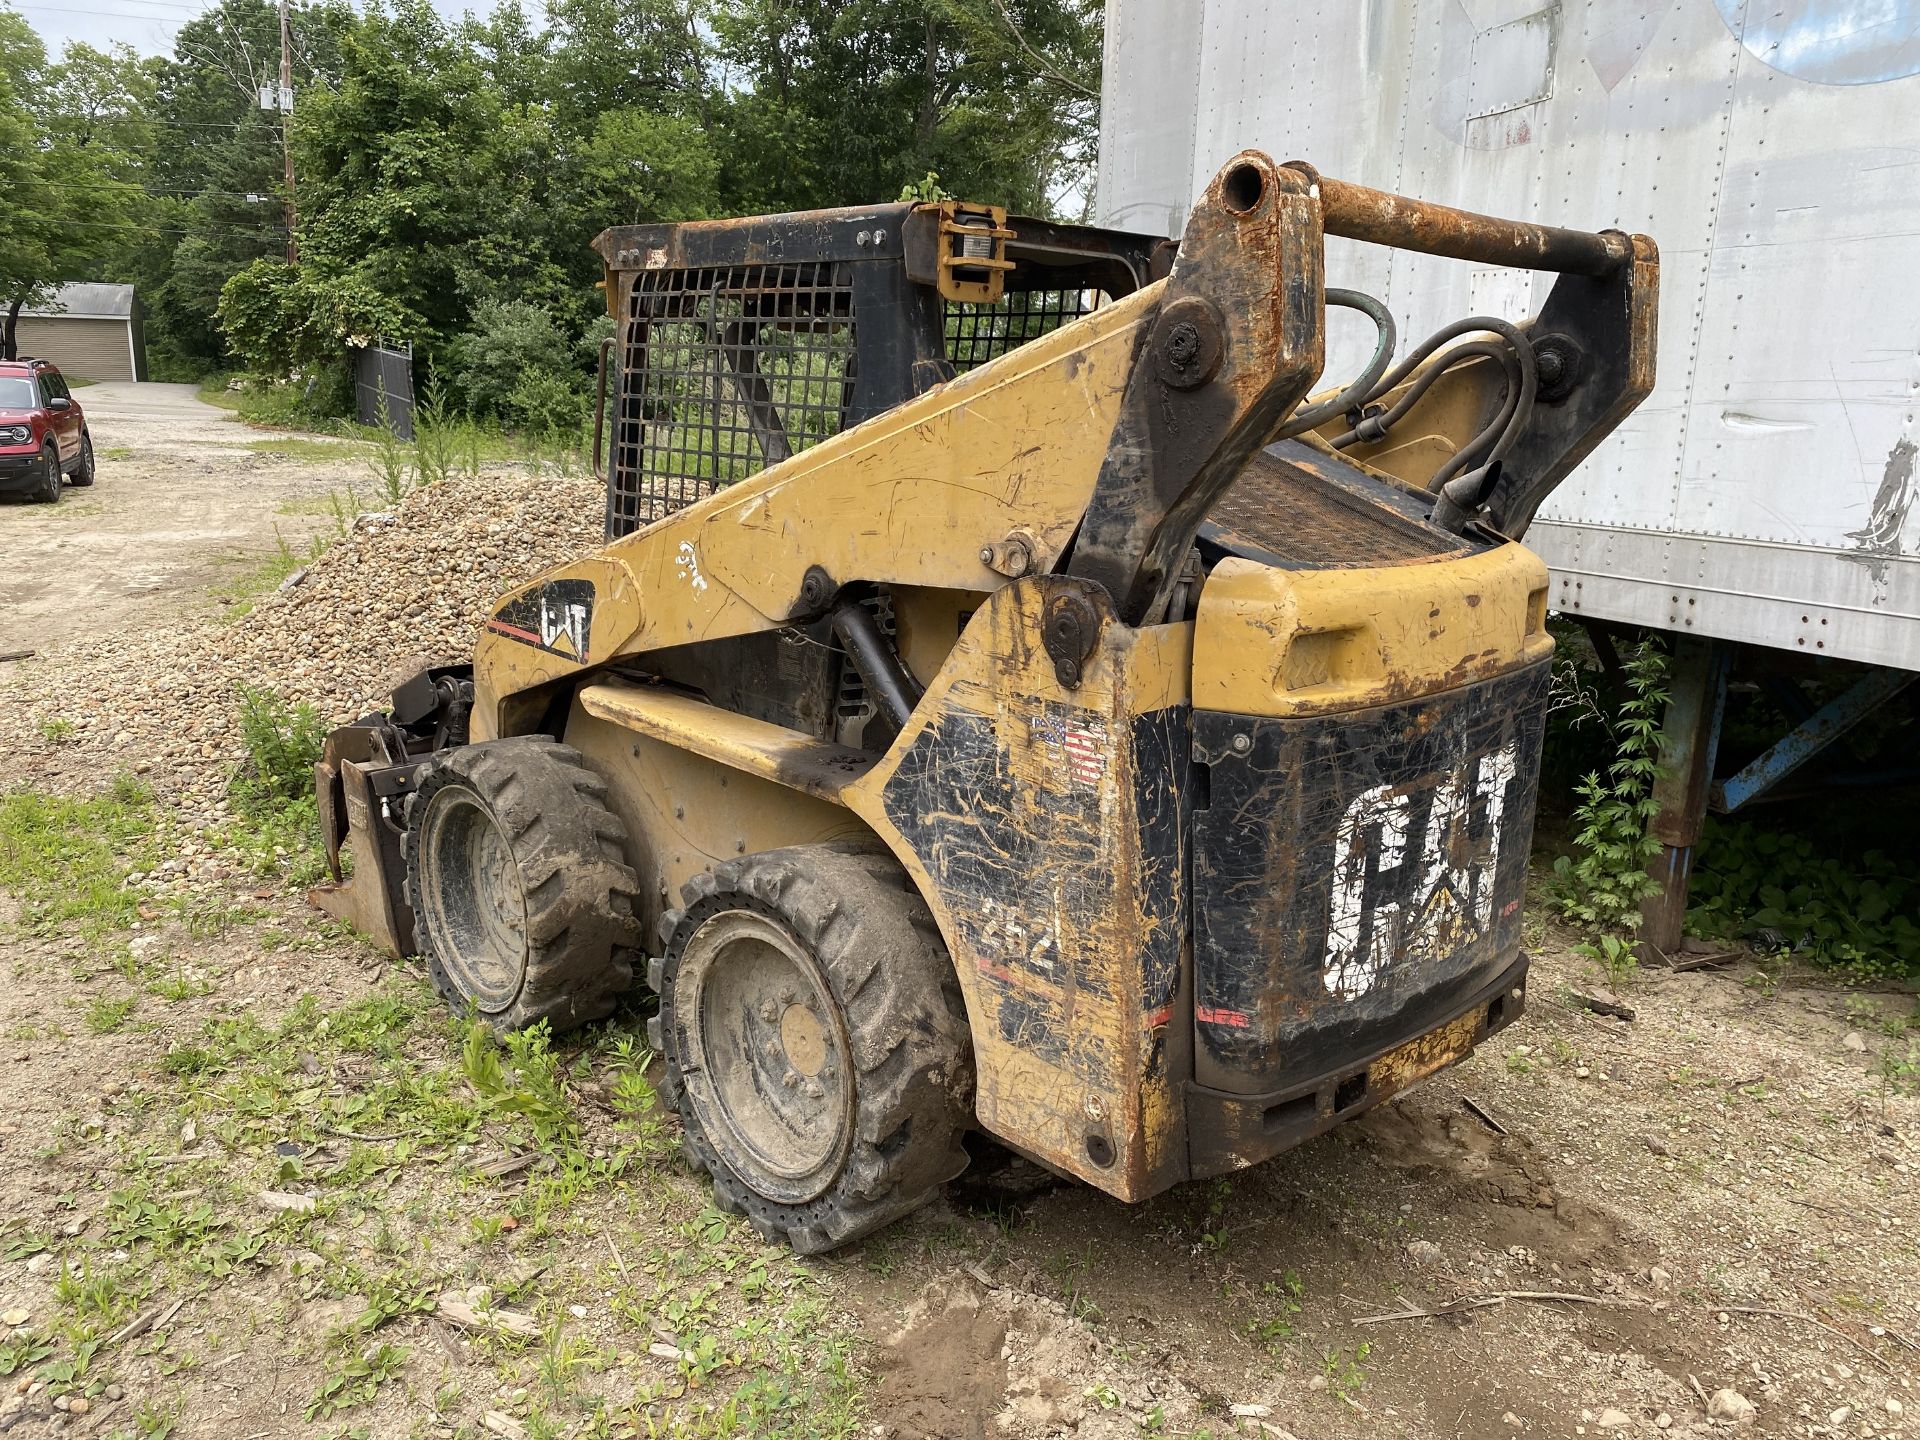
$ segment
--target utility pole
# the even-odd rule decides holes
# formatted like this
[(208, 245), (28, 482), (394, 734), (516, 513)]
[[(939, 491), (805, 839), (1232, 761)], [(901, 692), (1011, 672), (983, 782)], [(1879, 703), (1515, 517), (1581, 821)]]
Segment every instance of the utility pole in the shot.
[(295, 185), (294, 169), (290, 146), (290, 118), (292, 103), (289, 0), (280, 0), (280, 58), (278, 106), (280, 112), (283, 152), (285, 193), (285, 224), (287, 232), (287, 258), (289, 264), (297, 264)]

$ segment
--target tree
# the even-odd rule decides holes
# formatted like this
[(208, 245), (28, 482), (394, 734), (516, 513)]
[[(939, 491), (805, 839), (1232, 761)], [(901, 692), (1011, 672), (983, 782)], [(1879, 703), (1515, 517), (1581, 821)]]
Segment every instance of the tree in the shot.
[[(149, 343), (157, 368), (197, 375), (229, 358), (215, 317), (224, 282), (257, 259), (286, 253), (283, 170), (278, 114), (259, 107), (260, 86), (278, 81), (279, 8), (268, 0), (221, 0), (178, 31), (173, 57), (155, 62), (151, 124), (158, 146), (145, 183), (150, 194), (147, 230), (124, 261), (124, 276), (138, 286), (149, 314)], [(346, 0), (316, 0), (291, 7), (292, 66), (297, 102), (338, 77), (343, 39), (358, 21)]]
[(60, 282), (97, 277), (108, 259), (121, 249), (134, 224), (138, 187), (126, 176), (137, 173), (140, 156), (113, 147), (108, 120), (134, 114), (140, 96), (119, 94), (126, 74), (120, 58), (80, 46), (65, 64), (49, 69), (41, 42), (15, 12), (0, 10), (0, 237), (0, 358), (16, 358), (18, 317), (27, 305), (48, 298)]

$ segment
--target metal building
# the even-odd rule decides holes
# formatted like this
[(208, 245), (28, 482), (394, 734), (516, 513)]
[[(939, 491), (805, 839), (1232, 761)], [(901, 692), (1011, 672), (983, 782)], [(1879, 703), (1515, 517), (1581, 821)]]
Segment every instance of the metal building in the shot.
[[(1109, 0), (1098, 198), (1101, 224), (1177, 234), (1194, 188), (1240, 147), (1311, 161), (1325, 173), (1471, 209), (1574, 226), (1647, 232), (1661, 246), (1663, 282), (1657, 386), (1652, 396), (1550, 500), (1527, 538), (1554, 567), (1553, 605), (1563, 613), (1676, 633), (1671, 769), (1656, 830), (1669, 846), (1667, 904), (1651, 907), (1648, 935), (1668, 947), (1677, 936), (1691, 850), (1707, 798), (1733, 810), (1803, 763), (1920, 671), (1920, 510), (1915, 509), (1920, 355), (1920, 0)], [(1878, 667), (1739, 772), (1716, 779), (1714, 755), (1728, 663), (1742, 646)], [(1327, 281), (1380, 294), (1414, 335), (1466, 311), (1521, 319), (1543, 298), (1550, 279), (1330, 241)], [(1360, 367), (1359, 328), (1329, 353), (1328, 383)]]

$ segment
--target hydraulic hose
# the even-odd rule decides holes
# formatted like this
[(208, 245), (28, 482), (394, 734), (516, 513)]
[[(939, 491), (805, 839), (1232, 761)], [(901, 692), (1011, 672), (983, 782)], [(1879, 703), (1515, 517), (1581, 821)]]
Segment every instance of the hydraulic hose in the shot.
[[(1520, 387), (1519, 365), (1505, 343), (1488, 340), (1467, 343), (1446, 352), (1439, 361), (1418, 375), (1394, 405), (1380, 415), (1367, 417), (1352, 430), (1335, 437), (1331, 443), (1334, 449), (1343, 449), (1362, 440), (1372, 442), (1384, 438), (1388, 430), (1416, 406), (1432, 386), (1446, 373), (1465, 360), (1482, 357), (1498, 360), (1507, 372), (1507, 405), (1503, 405), (1502, 420)], [(1378, 394), (1391, 387), (1382, 387)]]
[(1397, 328), (1391, 312), (1383, 302), (1363, 292), (1329, 287), (1324, 293), (1326, 304), (1356, 310), (1372, 318), (1377, 330), (1377, 341), (1374, 353), (1359, 377), (1337, 395), (1290, 418), (1275, 439), (1283, 439), (1314, 429), (1360, 405), (1373, 393), (1390, 363), (1397, 341)]

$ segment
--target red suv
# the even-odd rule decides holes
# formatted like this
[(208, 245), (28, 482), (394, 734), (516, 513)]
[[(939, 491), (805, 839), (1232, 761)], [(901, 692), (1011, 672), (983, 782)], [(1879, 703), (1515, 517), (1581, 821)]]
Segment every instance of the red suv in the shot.
[(95, 475), (94, 454), (83, 411), (57, 368), (49, 362), (30, 359), (0, 362), (0, 493), (25, 494), (46, 503), (58, 501), (63, 473), (76, 486), (92, 486)]

